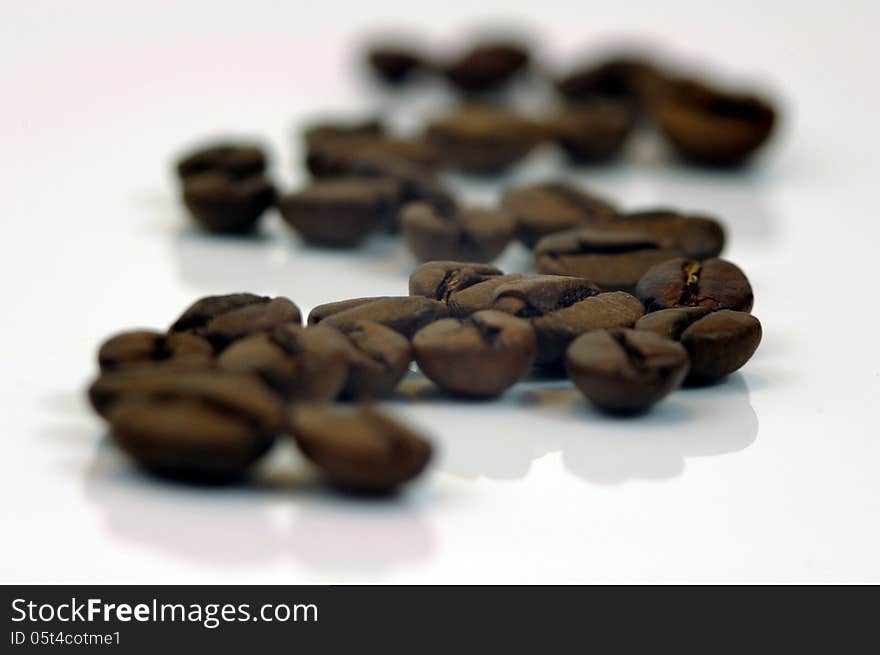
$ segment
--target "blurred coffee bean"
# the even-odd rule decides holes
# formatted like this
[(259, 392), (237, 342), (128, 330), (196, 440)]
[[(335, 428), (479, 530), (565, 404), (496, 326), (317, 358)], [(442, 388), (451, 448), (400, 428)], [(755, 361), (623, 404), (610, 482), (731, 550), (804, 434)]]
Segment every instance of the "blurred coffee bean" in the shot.
[(678, 250), (662, 248), (658, 239), (649, 234), (621, 231), (609, 231), (599, 228), (577, 228), (572, 230), (550, 234), (539, 241), (534, 250), (536, 271), (544, 274), (576, 276), (590, 279), (604, 290), (633, 292), (641, 276), (655, 264), (666, 261), (681, 254)]
[(346, 178), (332, 178), (313, 183), (301, 191), (284, 195), (279, 201), (279, 208), (286, 223), (295, 229), (307, 243), (333, 247), (354, 247), (392, 218), (396, 213), (400, 197), (400, 188), (393, 179)]
[(439, 387), (452, 393), (470, 396), (494, 396), (501, 393), (525, 375), (534, 360), (536, 349), (535, 333), (529, 322), (498, 311), (478, 311), (466, 319), (442, 319), (423, 328), (413, 337), (413, 348), (420, 370)]
[(776, 121), (776, 111), (767, 100), (751, 95), (725, 92), (698, 82), (683, 81), (668, 85), (657, 104), (657, 113), (660, 129), (681, 157), (694, 163), (717, 166), (735, 166), (743, 163), (769, 138)]
[(218, 352), (234, 341), (256, 333), (270, 331), (279, 325), (290, 323), (300, 325), (302, 320), (299, 308), (287, 298), (281, 297), (273, 298), (246, 293), (233, 294), (204, 297), (193, 303), (169, 328), (169, 332), (190, 332), (207, 339)]
[(301, 406), (291, 410), (289, 423), (296, 442), (303, 454), (334, 484), (356, 491), (378, 493), (391, 491), (415, 477), (423, 471), (431, 457), (431, 446), (423, 437), (405, 425), (370, 407)]
[(270, 332), (258, 333), (237, 341), (224, 350), (218, 359), (218, 366), (224, 370), (258, 375), (270, 388), (286, 400), (312, 402), (326, 402), (334, 400), (344, 388), (348, 373), (348, 342), (338, 331), (328, 327), (318, 326), (303, 328), (295, 324), (280, 325)]
[(350, 345), (347, 352), (348, 374), (342, 394), (342, 398), (353, 399), (383, 398), (390, 395), (408, 370), (412, 357), (411, 345), (408, 339), (392, 329), (374, 321), (356, 320), (342, 324), (337, 327), (347, 339)]
[(349, 323), (363, 320), (374, 321), (392, 329), (410, 339), (414, 333), (429, 323), (449, 315), (449, 311), (444, 303), (418, 296), (362, 298), (322, 305), (313, 309), (308, 319), (310, 324), (324, 324), (340, 328)]
[(120, 333), (106, 340), (101, 346), (98, 353), (98, 362), (102, 373), (150, 362), (162, 362), (173, 359), (179, 362), (188, 362), (196, 366), (200, 364), (209, 365), (213, 362), (214, 354), (213, 346), (206, 340), (193, 334), (185, 333), (166, 334), (148, 330), (137, 330)]
[(383, 82), (394, 85), (399, 84), (407, 80), (417, 71), (424, 66), (421, 55), (411, 48), (401, 44), (387, 43), (372, 47), (367, 54), (367, 60), (374, 74)]
[(697, 384), (714, 382), (738, 370), (747, 363), (759, 346), (762, 336), (762, 329), (759, 319), (746, 312), (722, 310), (712, 313), (706, 308), (694, 307), (663, 309), (646, 315), (636, 323), (636, 330), (647, 330), (681, 342), (688, 352), (691, 364), (687, 382)]
[(176, 163), (176, 171), (180, 179), (185, 181), (190, 176), (208, 172), (219, 173), (230, 179), (239, 179), (257, 176), (265, 171), (267, 161), (262, 149), (257, 145), (246, 143), (234, 143), (230, 142), (217, 144), (197, 149), (187, 154)]
[(608, 201), (596, 195), (583, 191), (565, 183), (550, 182), (507, 189), (502, 196), (501, 207), (512, 215), (516, 222), (516, 237), (530, 248), (534, 247), (540, 238), (552, 233), (583, 226), (594, 226), (605, 222), (615, 214), (616, 208)]
[(421, 261), (442, 260), (489, 261), (499, 256), (513, 237), (514, 227), (513, 219), (503, 211), (476, 208), (457, 208), (444, 211), (425, 203), (412, 203), (403, 208), (400, 219), (402, 233), (411, 252)]
[(732, 262), (715, 258), (700, 261), (683, 258), (677, 258), (656, 265), (647, 271), (638, 282), (635, 293), (649, 312), (674, 307), (704, 307), (712, 310), (729, 309), (749, 312), (753, 304), (753, 293), (750, 283), (742, 271)]
[(470, 173), (491, 175), (503, 172), (517, 163), (532, 151), (547, 135), (546, 130), (535, 121), (503, 109), (481, 104), (463, 105), (451, 114), (430, 122), (426, 130), (426, 138), (436, 149), (442, 161), (447, 167)]
[(610, 160), (620, 153), (635, 124), (635, 113), (630, 105), (618, 101), (597, 97), (568, 106), (549, 121), (549, 128), (555, 141), (559, 144), (570, 160), (576, 163), (592, 163)]
[(667, 209), (653, 209), (619, 214), (603, 225), (601, 229), (628, 232), (637, 232), (649, 234), (657, 239), (661, 247), (680, 251), (686, 257), (697, 259), (713, 258), (720, 254), (725, 244), (725, 231), (719, 222), (709, 217), (683, 214)]
[(665, 81), (663, 74), (651, 63), (642, 57), (630, 55), (613, 56), (601, 62), (576, 69), (557, 82), (557, 88), (561, 95), (571, 102), (583, 102), (597, 98), (614, 100), (626, 103), (634, 109), (642, 111), (650, 108), (654, 97), (662, 87)]
[(421, 173), (427, 173), (439, 163), (439, 154), (432, 144), (422, 139), (393, 137), (366, 129), (342, 131), (338, 128), (333, 134), (325, 129), (321, 132), (306, 132), (306, 165), (311, 174), (317, 177), (323, 177), (353, 174), (352, 168), (367, 167), (372, 163), (400, 162), (418, 166)]
[(342, 143), (359, 138), (369, 137), (376, 138), (384, 136), (386, 132), (378, 118), (352, 122), (327, 121), (310, 124), (305, 129), (303, 133), (303, 140), (307, 149), (314, 147), (320, 148), (322, 144), (336, 142)]
[(523, 71), (528, 65), (530, 56), (527, 47), (519, 43), (501, 40), (491, 40), (476, 44), (447, 67), (445, 73), (447, 78), (458, 90), (468, 93), (481, 93), (494, 91), (508, 82), (517, 74)]
[(241, 234), (254, 230), (260, 217), (274, 203), (275, 193), (273, 185), (265, 176), (258, 174), (248, 177), (232, 178), (221, 172), (210, 171), (189, 175), (183, 180), (182, 191), (183, 201), (193, 219), (205, 230), (217, 233)]
[(688, 355), (680, 343), (649, 332), (624, 329), (594, 330), (577, 338), (568, 349), (565, 362), (568, 374), (585, 397), (602, 409), (617, 412), (636, 412), (646, 409), (666, 396), (680, 385), (688, 372)]

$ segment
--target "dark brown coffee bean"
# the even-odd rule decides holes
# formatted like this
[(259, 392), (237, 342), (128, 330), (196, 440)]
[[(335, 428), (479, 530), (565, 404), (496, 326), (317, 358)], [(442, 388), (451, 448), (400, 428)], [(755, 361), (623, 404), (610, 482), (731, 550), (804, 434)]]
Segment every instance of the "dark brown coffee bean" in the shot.
[(222, 173), (210, 171), (191, 175), (184, 179), (182, 190), (183, 200), (193, 219), (203, 228), (211, 232), (237, 234), (249, 232), (255, 228), (260, 217), (274, 203), (275, 193), (273, 185), (265, 176), (259, 174), (242, 178), (231, 178)]
[(429, 123), (426, 132), (426, 138), (436, 149), (444, 164), (448, 167), (475, 174), (498, 174), (513, 166), (531, 152), (546, 136), (546, 130), (533, 120), (496, 107), (475, 104), (462, 106), (452, 114)]
[(513, 216), (516, 222), (516, 235), (528, 248), (533, 248), (540, 239), (546, 235), (578, 227), (596, 226), (608, 221), (616, 213), (616, 208), (605, 199), (563, 183), (543, 183), (529, 186), (511, 188), (505, 191), (502, 197), (501, 206)]
[(348, 368), (348, 375), (342, 394), (342, 398), (353, 399), (382, 398), (391, 394), (408, 370), (412, 355), (411, 345), (408, 339), (392, 329), (371, 321), (353, 321), (339, 326), (339, 330), (347, 337), (350, 347), (347, 354)]
[(351, 247), (357, 245), (369, 234), (375, 231), (395, 214), (400, 200), (400, 189), (392, 179), (333, 178), (314, 183), (299, 192), (284, 195), (278, 203), (284, 221), (296, 230), (306, 242), (323, 246), (340, 247)]
[(401, 214), (401, 229), (409, 249), (420, 261), (443, 260), (487, 261), (497, 258), (512, 239), (514, 230), (514, 220), (504, 211), (474, 208), (460, 208), (449, 211), (441, 211), (427, 203), (413, 203), (404, 207)]
[(584, 299), (600, 293), (600, 288), (590, 280), (571, 276), (549, 275), (525, 275), (496, 287), (492, 301), (492, 308), (523, 318), (529, 318), (541, 316), (569, 306)]
[(446, 74), (449, 81), (459, 90), (470, 93), (477, 93), (494, 91), (509, 81), (528, 66), (529, 54), (527, 47), (517, 43), (506, 41), (488, 41), (476, 45), (447, 67)]
[(534, 249), (536, 270), (543, 274), (576, 276), (593, 280), (601, 289), (609, 291), (618, 290), (632, 292), (642, 275), (654, 265), (680, 255), (680, 251), (661, 248), (659, 241), (649, 234), (635, 232), (609, 231), (599, 228), (577, 228), (573, 230), (551, 234), (541, 239)]
[(431, 456), (431, 446), (425, 439), (408, 427), (383, 413), (369, 407), (348, 408), (311, 406), (295, 408), (291, 413), (290, 425), (297, 444), (305, 456), (321, 470), (334, 484), (357, 491), (370, 492), (389, 492), (423, 472)]
[(444, 319), (433, 323), (418, 331), (413, 339), (413, 347), (417, 363), (423, 374), (444, 390), (467, 396), (496, 396), (523, 377), (532, 364), (536, 351), (535, 333), (529, 322), (498, 311), (478, 311), (466, 319)]
[(400, 44), (385, 44), (372, 47), (367, 54), (367, 61), (373, 72), (380, 80), (388, 84), (396, 85), (404, 82), (411, 78), (415, 73), (424, 67), (422, 58), (414, 48)]
[(507, 274), (488, 278), (481, 282), (460, 289), (448, 294), (446, 298), (446, 303), (451, 317), (462, 318), (472, 315), (476, 311), (491, 309), (494, 302), (496, 290), (503, 285), (523, 279), (528, 276), (521, 274)]
[(718, 256), (724, 247), (725, 239), (724, 229), (716, 220), (703, 216), (682, 214), (669, 209), (652, 209), (618, 215), (602, 225), (602, 229), (626, 232), (637, 232), (649, 234), (656, 238), (662, 248), (680, 251), (683, 256), (695, 259), (704, 259)]
[(648, 61), (638, 56), (625, 55), (610, 58), (597, 64), (579, 68), (558, 82), (557, 89), (569, 101), (580, 102), (598, 98), (610, 99), (625, 102), (641, 110), (649, 108), (651, 101), (665, 80), (662, 73)]
[(384, 136), (384, 129), (380, 121), (376, 119), (369, 119), (358, 122), (323, 122), (310, 125), (305, 129), (303, 136), (306, 148), (320, 148), (323, 144), (336, 142), (343, 143), (357, 138), (370, 137), (375, 138)]
[(180, 333), (165, 334), (147, 330), (139, 330), (120, 333), (106, 340), (99, 349), (98, 362), (102, 373), (150, 362), (161, 362), (173, 359), (192, 363), (194, 367), (203, 364), (208, 367), (213, 361), (215, 351), (208, 341), (194, 334)]
[(701, 83), (686, 81), (669, 85), (657, 104), (658, 120), (663, 133), (681, 157), (695, 163), (719, 166), (732, 166), (741, 164), (769, 138), (776, 121), (776, 113), (769, 101), (750, 95), (724, 92)]
[(227, 479), (239, 476), (271, 446), (283, 420), (282, 404), (255, 377), (213, 370), (185, 373), (141, 367), (108, 374), (103, 378), (117, 378), (117, 395), (106, 406), (106, 414), (114, 441), (140, 464), (156, 472), (169, 476), (202, 479)]
[(334, 400), (342, 391), (348, 375), (348, 361), (349, 343), (339, 332), (329, 327), (315, 326), (304, 328), (294, 324), (278, 326), (270, 332), (255, 334), (239, 340), (225, 349), (218, 359), (218, 366), (224, 370), (258, 375), (270, 388), (284, 398), (292, 401), (325, 402)]
[(391, 162), (419, 167), (421, 172), (428, 172), (439, 163), (437, 149), (425, 140), (397, 138), (380, 133), (371, 133), (365, 130), (349, 130), (345, 132), (337, 130), (335, 134), (328, 134), (326, 129), (323, 134), (307, 133), (306, 166), (315, 177), (325, 177), (357, 174), (353, 169)]
[(179, 160), (176, 166), (178, 176), (183, 180), (191, 176), (207, 172), (219, 173), (230, 179), (241, 179), (261, 174), (266, 168), (266, 158), (261, 148), (253, 144), (239, 143), (221, 143), (199, 149), (189, 153)]
[(170, 332), (192, 332), (207, 339), (218, 352), (234, 341), (252, 334), (270, 331), (280, 325), (291, 323), (300, 325), (302, 321), (299, 308), (287, 298), (281, 297), (273, 298), (244, 293), (215, 296), (210, 296), (200, 299), (187, 308), (171, 327)]
[(691, 366), (687, 381), (691, 383), (710, 383), (729, 375), (742, 367), (756, 351), (762, 337), (762, 328), (758, 319), (748, 313), (729, 310), (721, 310), (710, 314), (706, 308), (688, 307), (662, 310), (648, 314), (636, 323), (636, 330), (647, 330), (680, 341), (689, 354)]
[(580, 391), (591, 401), (602, 409), (617, 412), (634, 412), (644, 410), (663, 398), (680, 385), (688, 372), (688, 356), (681, 344), (649, 332), (624, 329), (594, 330), (577, 338), (568, 349), (565, 362), (568, 373)]
[(366, 320), (377, 322), (390, 328), (410, 339), (414, 333), (429, 323), (449, 315), (449, 311), (444, 303), (419, 296), (405, 296), (401, 297), (382, 297), (370, 299), (356, 299), (323, 305), (315, 308), (309, 316), (309, 322), (325, 324), (335, 327), (341, 327), (350, 322)]
[(734, 263), (716, 258), (700, 261), (683, 258), (677, 258), (656, 265), (646, 272), (639, 281), (636, 288), (636, 295), (650, 312), (673, 307), (704, 307), (712, 310), (729, 309), (749, 312), (753, 304), (753, 293), (750, 283), (742, 271)]
[(421, 296), (445, 302), (454, 293), (489, 279), (503, 275), (502, 271), (496, 267), (489, 264), (474, 262), (448, 261), (429, 261), (417, 267), (411, 274), (409, 280), (409, 295)]
[(554, 139), (559, 144), (570, 160), (576, 163), (588, 163), (606, 161), (618, 155), (621, 151), (635, 124), (635, 113), (629, 104), (598, 97), (566, 108), (549, 122), (549, 127)]

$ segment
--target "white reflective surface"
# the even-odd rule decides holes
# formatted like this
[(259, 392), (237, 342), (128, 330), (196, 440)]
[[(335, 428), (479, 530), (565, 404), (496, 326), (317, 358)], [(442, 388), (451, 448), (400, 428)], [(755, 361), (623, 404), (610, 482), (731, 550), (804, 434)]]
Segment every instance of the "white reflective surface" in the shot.
[[(439, 447), (432, 473), (395, 500), (363, 500), (327, 492), (308, 477), (292, 449), (281, 449), (248, 488), (203, 489), (144, 477), (117, 454), (83, 401), (97, 345), (110, 332), (137, 326), (164, 327), (197, 295), (241, 290), (288, 295), (304, 308), (344, 297), (405, 293), (411, 261), (398, 242), (379, 236), (355, 254), (306, 249), (271, 215), (259, 239), (208, 238), (187, 227), (169, 171), (170, 158), (195, 139), (231, 131), (263, 138), (274, 147), (277, 174), (287, 188), (302, 179), (293, 143), (297, 122), (328, 111), (340, 116), (387, 107), (399, 125), (414, 125), (415, 110), (438, 111), (449, 99), (436, 89), (392, 103), (355, 77), (345, 48), (363, 25), (408, 23), (410, 4), (351, 3), (350, 10), (258, 2), (242, 4), (159, 2), (139, 10), (121, 3), (30, 3), (7, 10), (0, 44), (3, 191), (0, 200), (6, 247), (0, 262), (6, 301), (2, 319), (4, 424), (0, 511), (4, 532), (0, 582), (575, 582), (602, 581), (880, 581), (880, 442), (875, 421), (880, 375), (876, 334), (880, 311), (872, 295), (877, 274), (878, 82), (877, 10), (869, 3), (737, 3), (736, 13), (705, 3), (542, 3), (535, 29), (547, 36), (549, 61), (565, 61), (589, 38), (626, 28), (733, 76), (756, 77), (785, 101), (785, 120), (776, 143), (751, 169), (734, 174), (691, 170), (666, 162), (657, 144), (641, 143), (629, 163), (564, 173), (632, 208), (662, 204), (715, 213), (730, 231), (726, 255), (741, 265), (752, 280), (766, 337), (746, 369), (713, 388), (681, 390), (645, 417), (622, 421), (595, 413), (565, 381), (533, 378), (494, 402), (452, 402), (413, 371), (389, 407), (426, 430)], [(455, 3), (418, 7), (427, 33), (438, 43), (476, 18)], [(557, 155), (539, 151), (506, 181), (519, 182), (561, 174)], [(468, 198), (492, 201), (499, 186), (456, 179)], [(508, 270), (526, 270), (528, 253), (512, 246), (499, 263)], [(496, 15), (534, 16), (534, 3), (497, 3)]]

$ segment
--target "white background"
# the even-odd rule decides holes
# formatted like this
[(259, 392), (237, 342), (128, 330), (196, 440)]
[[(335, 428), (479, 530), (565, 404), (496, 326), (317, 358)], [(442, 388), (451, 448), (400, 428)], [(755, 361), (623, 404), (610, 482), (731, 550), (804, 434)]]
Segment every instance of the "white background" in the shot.
[[(878, 344), (878, 118), (880, 114), (876, 3), (838, 2), (351, 2), (4, 2), (0, 24), (2, 216), (2, 455), (0, 461), (1, 582), (222, 583), (713, 581), (880, 581), (880, 441), (876, 424), (880, 386)], [(263, 139), (273, 147), (277, 175), (287, 189), (302, 180), (296, 130), (301, 121), (328, 111), (343, 116), (396, 106), (358, 78), (350, 46), (365, 27), (417, 27), (433, 47), (454, 42), (492, 16), (508, 18), (544, 38), (543, 60), (556, 69), (607, 36), (640, 36), (687, 63), (711, 65), (725, 77), (754, 81), (783, 102), (785, 119), (771, 149), (743, 174), (706, 173), (674, 166), (648, 146), (620, 165), (583, 171), (575, 178), (631, 207), (662, 204), (715, 213), (729, 228), (728, 256), (742, 266), (753, 282), (765, 340), (747, 369), (712, 389), (680, 391), (643, 419), (615, 420), (596, 414), (565, 382), (531, 382), (490, 403), (452, 403), (412, 376), (393, 408), (434, 436), (440, 453), (431, 474), (394, 501), (362, 501), (330, 494), (284, 472), (298, 463), (289, 452), (251, 488), (199, 489), (146, 478), (115, 454), (83, 400), (98, 343), (111, 332), (134, 326), (164, 327), (199, 295), (242, 290), (291, 296), (305, 311), (320, 302), (371, 294), (404, 294), (411, 261), (398, 243), (378, 238), (356, 254), (308, 250), (271, 215), (262, 239), (245, 242), (203, 237), (187, 227), (169, 168), (174, 155), (199, 138), (232, 132)], [(545, 151), (524, 164), (508, 182), (547, 178), (559, 169), (557, 157)], [(436, 90), (403, 103), (436, 112), (446, 100)], [(512, 247), (500, 263), (511, 270), (528, 266), (526, 252)], [(469, 184), (465, 192), (491, 200), (499, 187)]]

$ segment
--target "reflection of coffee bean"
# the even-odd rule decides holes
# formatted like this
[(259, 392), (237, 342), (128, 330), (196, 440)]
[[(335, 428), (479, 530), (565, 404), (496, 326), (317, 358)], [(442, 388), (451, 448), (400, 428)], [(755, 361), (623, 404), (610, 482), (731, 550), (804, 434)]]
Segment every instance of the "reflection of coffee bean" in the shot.
[(566, 368), (574, 383), (587, 398), (603, 409), (615, 411), (636, 411), (643, 410), (660, 400), (680, 385), (688, 370), (688, 354), (679, 343), (649, 332), (623, 329), (592, 331), (577, 338), (568, 349), (566, 356)]
[(488, 261), (497, 258), (513, 237), (514, 225), (510, 216), (501, 211), (473, 208), (461, 208), (443, 211), (424, 203), (416, 203), (405, 206), (400, 218), (403, 235), (411, 252), (421, 261), (441, 260)]
[(390, 491), (421, 473), (431, 457), (431, 446), (426, 440), (405, 425), (370, 407), (343, 408), (330, 406), (303, 406), (292, 410), (289, 423), (297, 444), (305, 456), (311, 461), (335, 484), (358, 491), (375, 492)]
[(422, 372), (441, 388), (457, 394), (476, 396), (493, 396), (499, 394), (523, 377), (533, 362), (536, 350), (535, 332), (528, 322), (502, 312), (489, 310), (477, 312), (465, 319), (444, 319), (430, 324), (415, 334), (413, 344), (416, 359)]
[(753, 302), (753, 293), (749, 281), (736, 265), (726, 260), (714, 258), (700, 261), (683, 258), (677, 258), (656, 265), (646, 272), (637, 284), (636, 294), (649, 312), (672, 307), (704, 307), (712, 310), (727, 309), (750, 312)]
[(505, 191), (502, 197), (501, 206), (513, 216), (516, 222), (516, 237), (531, 249), (543, 237), (549, 234), (577, 227), (594, 226), (605, 222), (616, 212), (615, 207), (607, 201), (599, 197), (563, 183), (543, 183), (541, 184), (511, 188)]
[(680, 341), (689, 353), (691, 364), (688, 382), (705, 383), (714, 381), (726, 376), (742, 367), (755, 352), (762, 338), (762, 328), (758, 319), (746, 312), (723, 310), (712, 313), (708, 309), (700, 307), (681, 307), (656, 311), (642, 317), (636, 324), (636, 330), (647, 330)]

